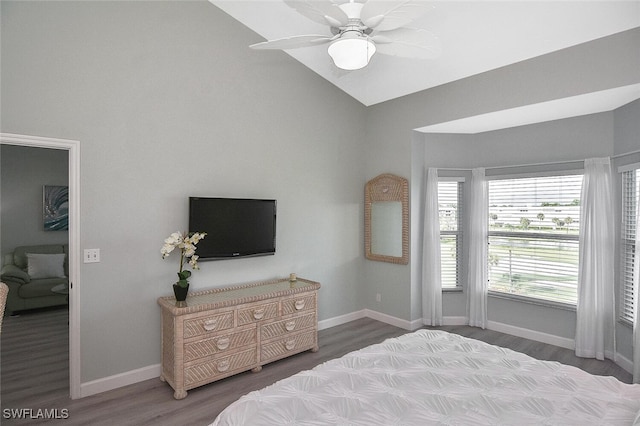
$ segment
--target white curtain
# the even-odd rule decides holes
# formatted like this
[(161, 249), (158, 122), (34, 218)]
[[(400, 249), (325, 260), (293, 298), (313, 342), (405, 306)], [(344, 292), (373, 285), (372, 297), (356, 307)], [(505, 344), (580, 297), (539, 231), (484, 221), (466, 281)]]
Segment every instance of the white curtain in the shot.
[(575, 344), (577, 356), (601, 359), (613, 356), (615, 325), (614, 286), (614, 257), (615, 243), (611, 167), (609, 158), (585, 159), (581, 200), (580, 233), (579, 240), (580, 246), (578, 286), (577, 320)]
[(487, 316), (487, 297), (488, 287), (487, 264), (488, 220), (488, 192), (484, 168), (477, 168), (472, 170), (471, 191), (470, 197), (469, 252), (467, 314), (469, 319), (469, 325), (486, 328)]
[(636, 226), (635, 245), (636, 249), (634, 259), (634, 279), (633, 283), (634, 305), (633, 342), (633, 383), (640, 383), (640, 309), (638, 302), (640, 299), (640, 249), (640, 206), (636, 206)]
[(426, 175), (426, 180), (424, 208), (423, 258), (422, 277), (422, 307), (423, 321), (424, 325), (438, 326), (442, 325), (442, 296), (441, 263), (440, 233), (438, 199), (438, 178), (437, 169), (433, 168), (428, 168)]

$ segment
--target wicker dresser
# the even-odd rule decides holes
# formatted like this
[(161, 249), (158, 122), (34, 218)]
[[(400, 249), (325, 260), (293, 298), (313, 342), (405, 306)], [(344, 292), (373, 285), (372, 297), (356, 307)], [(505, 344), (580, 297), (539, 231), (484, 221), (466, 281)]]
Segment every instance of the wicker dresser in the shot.
[(248, 370), (259, 372), (264, 364), (307, 350), (317, 351), (317, 292), (320, 287), (319, 283), (299, 278), (295, 281), (281, 279), (189, 293), (186, 302), (176, 302), (174, 297), (163, 297), (158, 299), (162, 314), (162, 366), (161, 379), (171, 384), (176, 399), (186, 398), (187, 390)]

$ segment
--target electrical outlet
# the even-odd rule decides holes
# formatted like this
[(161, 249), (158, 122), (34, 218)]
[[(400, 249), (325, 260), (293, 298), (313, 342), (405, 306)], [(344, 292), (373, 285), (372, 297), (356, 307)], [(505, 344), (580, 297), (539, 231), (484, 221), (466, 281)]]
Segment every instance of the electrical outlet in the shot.
[(381, 302), (381, 295), (382, 294), (378, 293), (376, 295), (376, 300), (377, 302)]
[(100, 262), (100, 249), (85, 249), (84, 252), (84, 263), (95, 263)]

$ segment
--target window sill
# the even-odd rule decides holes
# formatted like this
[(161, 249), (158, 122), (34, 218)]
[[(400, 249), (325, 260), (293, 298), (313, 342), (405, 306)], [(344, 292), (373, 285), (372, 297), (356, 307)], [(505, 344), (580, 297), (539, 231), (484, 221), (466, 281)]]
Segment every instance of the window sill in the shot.
[(463, 291), (462, 287), (458, 287), (456, 288), (444, 288), (442, 289), (442, 293), (463, 293)]
[(558, 309), (576, 312), (576, 306), (571, 304), (550, 301), (523, 296), (504, 293), (493, 291), (489, 291), (488, 296), (495, 298), (508, 300), (520, 302), (529, 304)]

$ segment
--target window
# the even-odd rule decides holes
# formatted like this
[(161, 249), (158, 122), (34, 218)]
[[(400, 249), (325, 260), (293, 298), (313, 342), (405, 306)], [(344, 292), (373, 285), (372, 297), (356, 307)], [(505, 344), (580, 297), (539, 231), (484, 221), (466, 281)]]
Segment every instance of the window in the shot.
[(622, 213), (621, 236), (621, 278), (622, 282), (621, 289), (622, 293), (621, 298), (620, 315), (620, 319), (632, 323), (634, 314), (634, 295), (633, 276), (634, 260), (636, 253), (636, 245), (635, 240), (638, 229), (637, 224), (637, 211), (640, 200), (640, 169), (622, 172)]
[(580, 195), (583, 175), (563, 175), (497, 180), (488, 181), (489, 199), (489, 239), (488, 260), (489, 290), (525, 298), (531, 298), (555, 303), (575, 305), (577, 300), (577, 287), (579, 254)]
[(460, 275), (461, 275), (460, 264), (462, 245), (462, 228), (461, 224), (462, 212), (462, 194), (463, 182), (459, 181), (442, 180), (438, 182), (438, 201), (441, 247), (441, 267), (442, 289), (456, 289), (461, 288)]

